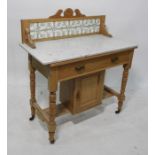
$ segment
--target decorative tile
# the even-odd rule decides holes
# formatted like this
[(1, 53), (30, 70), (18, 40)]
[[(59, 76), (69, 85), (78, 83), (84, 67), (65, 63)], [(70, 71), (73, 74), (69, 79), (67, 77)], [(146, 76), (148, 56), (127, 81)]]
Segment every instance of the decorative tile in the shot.
[(77, 35), (78, 34), (75, 28), (71, 28), (70, 30), (69, 28), (69, 35)]
[(48, 22), (47, 25), (47, 29), (53, 29), (54, 27), (54, 22)]
[(89, 29), (90, 33), (94, 33), (95, 32), (94, 27), (90, 26), (92, 27), (89, 27)]
[(62, 29), (62, 33), (63, 35), (61, 36), (67, 36), (68, 34), (68, 30), (66, 29)]
[(68, 27), (69, 27), (69, 21), (64, 21), (65, 26)]
[(88, 19), (87, 22), (88, 26), (92, 26), (93, 25), (91, 19)]
[(47, 36), (50, 37), (54, 37), (54, 35), (53, 30), (47, 30), (46, 33), (47, 31)]
[(88, 34), (99, 32), (100, 19), (99, 18), (95, 18), (93, 19), (83, 19), (77, 20), (59, 21), (54, 22), (36, 23), (31, 23), (30, 26), (30, 34), (33, 40), (34, 39), (39, 39), (51, 37), (57, 37), (73, 35)]
[(32, 39), (37, 39), (37, 32), (32, 32), (34, 31), (30, 32), (30, 35)]
[(99, 32), (99, 26), (95, 26), (94, 29), (95, 32)]
[(86, 18), (86, 20), (83, 20), (83, 25), (85, 26), (89, 26), (89, 22)]
[(78, 27), (74, 30), (76, 30), (76, 34), (78, 35), (82, 33), (82, 29), (79, 27)]
[(38, 23), (38, 29), (37, 27), (38, 31), (41, 30), (46, 30), (48, 26), (48, 23)]
[(74, 20), (70, 21), (69, 22), (69, 26), (70, 28), (75, 27), (76, 27), (76, 21)]
[(37, 23), (31, 23), (30, 26), (30, 31), (36, 31), (38, 26), (37, 27)]
[(56, 37), (63, 36), (63, 34), (62, 30), (55, 30), (54, 33), (55, 38)]
[(47, 31), (38, 31), (37, 34), (37, 39), (41, 39), (49, 37), (48, 36)]
[(53, 28), (58, 29), (66, 28), (66, 26), (64, 22), (62, 21), (58, 21), (60, 22), (55, 22), (54, 25), (55, 27)]
[(100, 19), (96, 19), (96, 25), (100, 25)]
[(91, 19), (91, 25), (94, 25), (95, 23), (95, 19)]

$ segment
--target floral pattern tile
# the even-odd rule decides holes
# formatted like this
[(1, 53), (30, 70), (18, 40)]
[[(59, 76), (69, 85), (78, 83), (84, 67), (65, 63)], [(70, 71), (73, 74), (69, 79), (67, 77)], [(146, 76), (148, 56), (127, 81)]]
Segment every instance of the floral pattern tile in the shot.
[(31, 23), (30, 26), (30, 34), (32, 39), (40, 39), (52, 37), (58, 37), (65, 36), (76, 35), (96, 33), (99, 32), (100, 23), (100, 19), (99, 18), (95, 18), (93, 19), (74, 20), (60, 21), (51, 22), (37, 23)]

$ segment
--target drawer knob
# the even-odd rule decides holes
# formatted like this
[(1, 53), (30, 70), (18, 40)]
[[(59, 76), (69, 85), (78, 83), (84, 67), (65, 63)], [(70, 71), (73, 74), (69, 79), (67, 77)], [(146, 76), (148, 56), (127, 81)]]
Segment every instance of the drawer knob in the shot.
[(81, 71), (85, 69), (85, 66), (83, 65), (78, 65), (80, 66), (76, 66), (75, 69), (77, 71)]
[(118, 57), (112, 57), (111, 60), (112, 63), (114, 63), (118, 61)]

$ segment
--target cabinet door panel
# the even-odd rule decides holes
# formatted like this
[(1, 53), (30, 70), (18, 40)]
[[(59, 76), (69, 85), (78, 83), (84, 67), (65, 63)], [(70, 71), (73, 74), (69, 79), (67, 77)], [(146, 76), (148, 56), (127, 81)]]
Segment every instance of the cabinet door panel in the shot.
[(104, 77), (105, 71), (104, 71), (93, 74), (89, 74), (89, 75), (78, 78), (71, 80), (62, 82), (60, 86), (60, 99), (62, 103), (63, 104), (70, 110), (72, 114), (75, 114), (88, 109), (95, 106), (95, 105), (100, 104), (102, 99), (103, 93)]
[(97, 89), (99, 80), (99, 76), (94, 75), (90, 77), (88, 77), (81, 79), (81, 85), (80, 100), (80, 106), (82, 107), (88, 105), (92, 102), (97, 99), (97, 92), (98, 94)]
[(92, 107), (96, 105), (101, 103), (102, 96), (103, 92), (103, 86), (104, 72), (100, 72), (100, 73), (93, 74), (88, 76), (82, 77), (78, 79), (79, 87), (78, 85), (79, 89), (79, 93), (77, 101), (77, 104), (76, 104), (78, 107), (78, 112), (83, 111)]

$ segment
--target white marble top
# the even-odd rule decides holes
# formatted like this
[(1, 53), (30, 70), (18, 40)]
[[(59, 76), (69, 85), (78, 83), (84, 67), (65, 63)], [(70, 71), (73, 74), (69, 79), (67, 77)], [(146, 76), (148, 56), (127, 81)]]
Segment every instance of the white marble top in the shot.
[(36, 42), (36, 49), (33, 49), (28, 46), (29, 45), (23, 44), (21, 42), (20, 46), (26, 51), (34, 57), (41, 63), (45, 65), (63, 61), (77, 58), (93, 56), (93, 55), (111, 52), (116, 52), (120, 50), (132, 48), (136, 48), (138, 46), (135, 44), (119, 40), (114, 37), (110, 38), (102, 35), (91, 35), (89, 36), (84, 36), (73, 38), (68, 38), (64, 39), (47, 41), (41, 42)]

